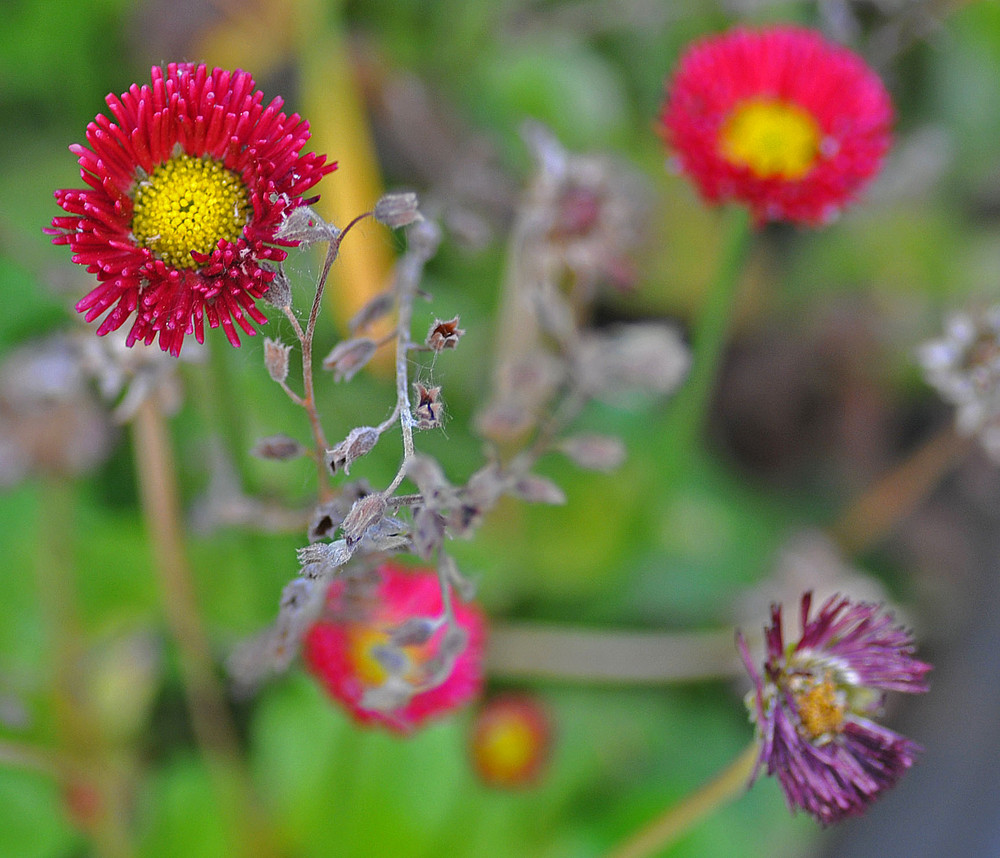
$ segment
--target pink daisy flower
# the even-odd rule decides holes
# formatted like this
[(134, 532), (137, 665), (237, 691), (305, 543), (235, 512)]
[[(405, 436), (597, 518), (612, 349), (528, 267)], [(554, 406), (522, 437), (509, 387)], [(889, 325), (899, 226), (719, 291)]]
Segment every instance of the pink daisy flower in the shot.
[(86, 127), (87, 146), (76, 144), (69, 148), (78, 158), (85, 189), (56, 190), (56, 201), (69, 214), (54, 218), (46, 232), (73, 250), (73, 259), (98, 277), (99, 285), (75, 306), (88, 322), (105, 315), (96, 333), (104, 335), (133, 319), (126, 343), (158, 341), (161, 348), (177, 357), (188, 333), (202, 343), (206, 318), (210, 327), (222, 327), (233, 346), (240, 344), (237, 326), (251, 336), (266, 319), (256, 304), (274, 277), (274, 265), (287, 257), (284, 248), (298, 243), (276, 237), (279, 227), (290, 211), (306, 202), (301, 196), (337, 166), (322, 155), (300, 153), (309, 137), (308, 123), (295, 114), (287, 116), (278, 97), (265, 106), (251, 75), (185, 63), (151, 68), (151, 85), (134, 85), (119, 97), (105, 98), (113, 119), (100, 114)]
[(759, 30), (737, 29), (697, 42), (683, 55), (670, 83), (661, 116), (661, 133), (683, 173), (689, 176), (709, 202), (740, 201), (748, 206), (756, 223), (784, 220), (813, 226), (830, 222), (878, 171), (889, 146), (893, 107), (881, 80), (858, 55), (810, 30), (793, 26), (777, 26)]
[(445, 622), (441, 586), (434, 570), (410, 570), (388, 562), (375, 570), (375, 579), (339, 579), (330, 584), (324, 616), (306, 632), (303, 655), (308, 666), (332, 696), (360, 723), (383, 726), (397, 733), (410, 733), (429, 718), (447, 713), (473, 700), (482, 687), (482, 664), (485, 641), (485, 617), (473, 604), (454, 603), (454, 625)]

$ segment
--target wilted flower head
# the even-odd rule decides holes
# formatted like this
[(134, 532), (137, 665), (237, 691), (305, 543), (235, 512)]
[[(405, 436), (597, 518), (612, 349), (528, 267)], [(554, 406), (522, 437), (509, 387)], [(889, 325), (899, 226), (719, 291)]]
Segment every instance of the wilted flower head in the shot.
[(506, 693), (486, 701), (477, 713), (473, 723), (470, 744), (472, 761), (476, 772), (486, 784), (500, 788), (524, 787), (536, 782), (548, 761), (552, 735), (552, 725), (548, 712), (535, 696), (524, 693)]
[(810, 617), (812, 593), (802, 596), (800, 615), (802, 634), (796, 643), (785, 645), (781, 605), (771, 605), (771, 625), (765, 628), (766, 653), (762, 673), (757, 671), (742, 633), (737, 638), (742, 657), (755, 686), (746, 699), (760, 742), (760, 754), (753, 779), (765, 765), (769, 774), (777, 774), (790, 809), (803, 808), (825, 825), (862, 813), (886, 789), (891, 788), (914, 762), (920, 746), (872, 720), (880, 713), (886, 691), (926, 692), (925, 676), (932, 666), (913, 658), (913, 637), (877, 604), (851, 601), (838, 595), (825, 600), (815, 617)]
[(647, 183), (627, 165), (603, 155), (573, 153), (566, 149), (548, 129), (536, 123), (527, 123), (522, 132), (536, 163), (536, 172), (526, 194), (525, 207), (530, 214), (533, 234), (542, 269), (564, 267), (571, 271), (583, 293), (591, 293), (598, 282), (620, 287), (631, 287), (635, 277), (630, 255), (642, 238), (650, 206), (650, 195)]
[(956, 423), (959, 433), (968, 436), (977, 435), (988, 454), (1000, 463), (1000, 305), (995, 305), (977, 313), (956, 313), (947, 320), (944, 337), (921, 345), (918, 355), (926, 379), (944, 399), (956, 407)]
[(0, 487), (12, 485), (33, 474), (70, 476), (80, 474), (101, 464), (110, 453), (115, 434), (108, 414), (90, 387), (77, 343), (69, 336), (55, 335), (23, 345), (6, 355), (0, 365)]
[(696, 43), (684, 54), (670, 83), (661, 117), (663, 138), (676, 155), (680, 170), (693, 180), (704, 197), (713, 202), (736, 200), (748, 205), (756, 222), (784, 220), (811, 225), (828, 223), (877, 172), (890, 143), (892, 104), (881, 81), (859, 56), (808, 29), (791, 26), (776, 26), (759, 30), (737, 29)]
[(374, 581), (364, 578), (339, 578), (330, 585), (324, 615), (307, 633), (303, 644), (305, 661), (327, 690), (360, 723), (381, 725), (395, 732), (409, 733), (429, 718), (449, 712), (469, 702), (481, 688), (485, 622), (482, 614), (473, 604), (454, 604), (454, 623), (446, 622), (439, 576), (431, 570), (408, 570), (389, 562), (377, 568)]
[(105, 98), (113, 119), (100, 114), (87, 126), (87, 144), (69, 147), (79, 159), (85, 190), (57, 190), (56, 201), (69, 214), (52, 219), (53, 243), (69, 245), (76, 261), (98, 277), (99, 285), (75, 306), (90, 322), (104, 314), (97, 334), (107, 334), (133, 318), (127, 343), (158, 341), (162, 349), (178, 356), (187, 333), (202, 343), (206, 318), (210, 327), (222, 327), (234, 347), (240, 342), (236, 326), (253, 335), (253, 323), (266, 321), (256, 304), (275, 276), (273, 264), (286, 258), (285, 247), (298, 243), (275, 235), (286, 216), (305, 201), (301, 195), (336, 167), (321, 155), (300, 153), (309, 137), (308, 124), (296, 114), (287, 117), (278, 98), (266, 106), (250, 74), (184, 63), (151, 70), (151, 85), (133, 85), (125, 94)]

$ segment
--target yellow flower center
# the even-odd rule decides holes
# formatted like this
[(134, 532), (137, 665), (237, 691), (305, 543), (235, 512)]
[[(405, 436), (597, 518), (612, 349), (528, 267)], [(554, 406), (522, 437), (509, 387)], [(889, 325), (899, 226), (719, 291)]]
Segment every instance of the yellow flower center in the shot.
[(513, 781), (524, 775), (525, 771), (530, 767), (539, 754), (539, 738), (531, 726), (525, 719), (514, 714), (506, 714), (498, 718), (484, 731), (476, 747), (476, 753), (480, 764), (485, 773), (497, 781), (504, 783)]
[(366, 686), (372, 688), (380, 687), (393, 675), (412, 681), (416, 681), (419, 667), (423, 659), (419, 648), (414, 646), (396, 647), (390, 645), (390, 635), (377, 629), (360, 625), (349, 632), (349, 655), (357, 678)]
[(739, 103), (722, 125), (719, 144), (721, 155), (732, 164), (747, 168), (759, 178), (780, 178), (791, 181), (802, 178), (813, 168), (819, 155), (822, 133), (813, 115), (798, 106), (774, 99), (756, 98)]
[(826, 676), (823, 681), (807, 684), (795, 695), (801, 726), (812, 740), (818, 740), (830, 737), (840, 732), (843, 724), (846, 707), (830, 677)]
[(236, 242), (240, 237), (250, 211), (247, 189), (239, 175), (227, 169), (212, 159), (179, 154), (155, 168), (148, 178), (140, 182), (135, 194), (132, 232), (139, 245), (148, 247), (163, 261), (175, 268), (196, 268), (199, 264), (191, 255), (192, 251), (209, 255), (221, 241)]

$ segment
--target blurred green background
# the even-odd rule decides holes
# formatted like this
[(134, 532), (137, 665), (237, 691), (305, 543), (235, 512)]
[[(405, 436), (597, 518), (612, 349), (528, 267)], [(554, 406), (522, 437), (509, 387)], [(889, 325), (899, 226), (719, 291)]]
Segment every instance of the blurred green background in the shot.
[[(741, 297), (732, 349), (702, 454), (683, 485), (667, 485), (651, 457), (668, 409), (652, 401), (632, 410), (594, 406), (580, 425), (623, 436), (631, 457), (614, 475), (586, 474), (553, 459), (542, 468), (567, 491), (565, 508), (504, 506), (473, 541), (453, 549), (493, 620), (668, 631), (764, 624), (735, 612), (745, 590), (770, 574), (779, 545), (798, 528), (829, 525), (848, 502), (949, 416), (924, 386), (912, 361), (916, 344), (939, 331), (943, 311), (995, 290), (1000, 262), (1000, 6), (994, 3), (754, 3), (402, 0), (249, 0), (239, 3), (7, 0), (0, 59), (0, 357), (36, 337), (74, 325), (69, 307), (89, 289), (87, 276), (40, 232), (56, 213), (52, 189), (79, 185), (77, 161), (68, 151), (111, 92), (148, 80), (150, 64), (183, 59), (251, 70), (268, 99), (279, 93), (314, 124), (313, 148), (342, 163), (317, 189), (334, 197), (340, 187), (378, 196), (378, 176), (367, 172), (351, 98), (366, 106), (384, 185), (436, 194), (452, 179), (448, 157), (474, 141), (489, 169), (485, 192), (459, 200), (487, 225), (479, 243), (446, 239), (425, 283), (435, 301), (421, 306), (414, 327), (458, 313), (469, 332), (458, 360), (445, 353), (434, 370), (451, 412), (445, 434), (418, 439), (459, 481), (481, 462), (481, 445), (469, 425), (488, 388), (493, 325), (504, 261), (504, 229), (531, 166), (518, 130), (525, 116), (544, 121), (569, 149), (611, 151), (642, 174), (654, 199), (634, 292), (603, 296), (599, 311), (606, 319), (691, 318), (713, 270), (723, 221), (669, 171), (654, 127), (665, 78), (690, 39), (736, 22), (799, 21), (851, 42), (878, 66), (898, 106), (897, 143), (880, 181), (837, 224), (817, 233), (776, 227), (757, 235)], [(469, 710), (404, 740), (356, 728), (297, 665), (248, 700), (233, 701), (242, 745), (281, 853), (291, 856), (597, 856), (727, 764), (751, 738), (738, 681), (648, 686), (538, 681), (531, 686), (552, 711), (556, 734), (551, 763), (539, 786), (509, 794), (480, 785), (468, 765)], [(57, 751), (63, 734), (54, 599), (76, 612), (84, 671), (73, 678), (103, 737), (102, 754), (127, 785), (134, 855), (195, 858), (239, 854), (243, 819), (219, 809), (210, 771), (193, 743), (138, 502), (130, 433), (122, 429), (111, 457), (90, 473), (70, 479), (32, 475), (0, 493), (0, 744)], [(184, 366), (184, 404), (171, 422), (184, 501), (194, 510), (208, 487), (219, 382), (238, 413), (223, 417), (248, 492), (304, 504), (311, 488), (309, 467), (250, 460), (245, 451), (261, 436), (283, 431), (304, 439), (306, 422), (262, 371), (261, 336), (213, 354), (215, 367)], [(236, 642), (271, 622), (303, 536), (193, 527), (188, 543), (201, 605), (220, 664)], [(88, 795), (0, 755), (0, 857), (100, 855), (73, 822), (88, 813)], [(777, 786), (766, 779), (673, 847), (670, 856), (796, 856), (818, 854), (824, 836), (810, 819), (789, 816)], [(947, 643), (946, 616), (930, 611), (956, 582), (942, 579), (942, 558), (901, 539), (854, 560), (879, 576), (931, 642)], [(320, 399), (331, 438), (382, 417), (392, 400), (391, 381), (370, 374), (338, 387), (324, 379)], [(344, 264), (361, 266), (341, 295), (401, 249), (399, 239), (373, 225), (350, 237)], [(430, 96), (442, 139), (408, 137), (398, 119), (404, 83)], [(389, 437), (356, 472), (377, 482), (392, 477), (400, 455)], [(784, 414), (768, 392), (775, 366), (803, 369), (789, 384), (796, 406)], [(337, 340), (336, 322), (327, 318), (319, 334), (321, 355)], [(292, 267), (305, 284), (316, 263), (302, 255)], [(274, 319), (264, 331), (289, 337), (288, 324)]]

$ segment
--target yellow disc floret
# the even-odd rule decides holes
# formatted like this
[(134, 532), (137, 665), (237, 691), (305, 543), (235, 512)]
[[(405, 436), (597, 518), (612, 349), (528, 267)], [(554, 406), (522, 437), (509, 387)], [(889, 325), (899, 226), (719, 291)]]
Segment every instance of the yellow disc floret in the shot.
[(740, 102), (722, 124), (719, 141), (720, 154), (732, 164), (747, 168), (759, 178), (801, 179), (812, 169), (818, 158), (823, 135), (814, 117), (801, 107), (775, 99), (755, 98)]
[(819, 681), (810, 681), (794, 693), (802, 728), (811, 740), (821, 742), (839, 733), (843, 726), (846, 706), (833, 681), (828, 676)]
[(349, 655), (356, 676), (365, 685), (371, 687), (380, 687), (393, 675), (415, 683), (419, 678), (419, 668), (423, 660), (422, 648), (417, 646), (395, 646), (386, 632), (365, 626), (358, 626), (350, 630), (349, 637)]
[(156, 167), (146, 179), (140, 182), (135, 193), (132, 232), (138, 245), (150, 248), (158, 258), (175, 268), (196, 268), (199, 263), (191, 256), (192, 252), (210, 254), (221, 241), (235, 242), (240, 238), (250, 210), (247, 189), (239, 175), (211, 159), (178, 154)]
[(477, 743), (476, 750), (479, 764), (490, 778), (501, 783), (515, 782), (525, 774), (537, 759), (541, 751), (540, 744), (541, 738), (533, 727), (515, 713), (503, 713), (484, 730)]

